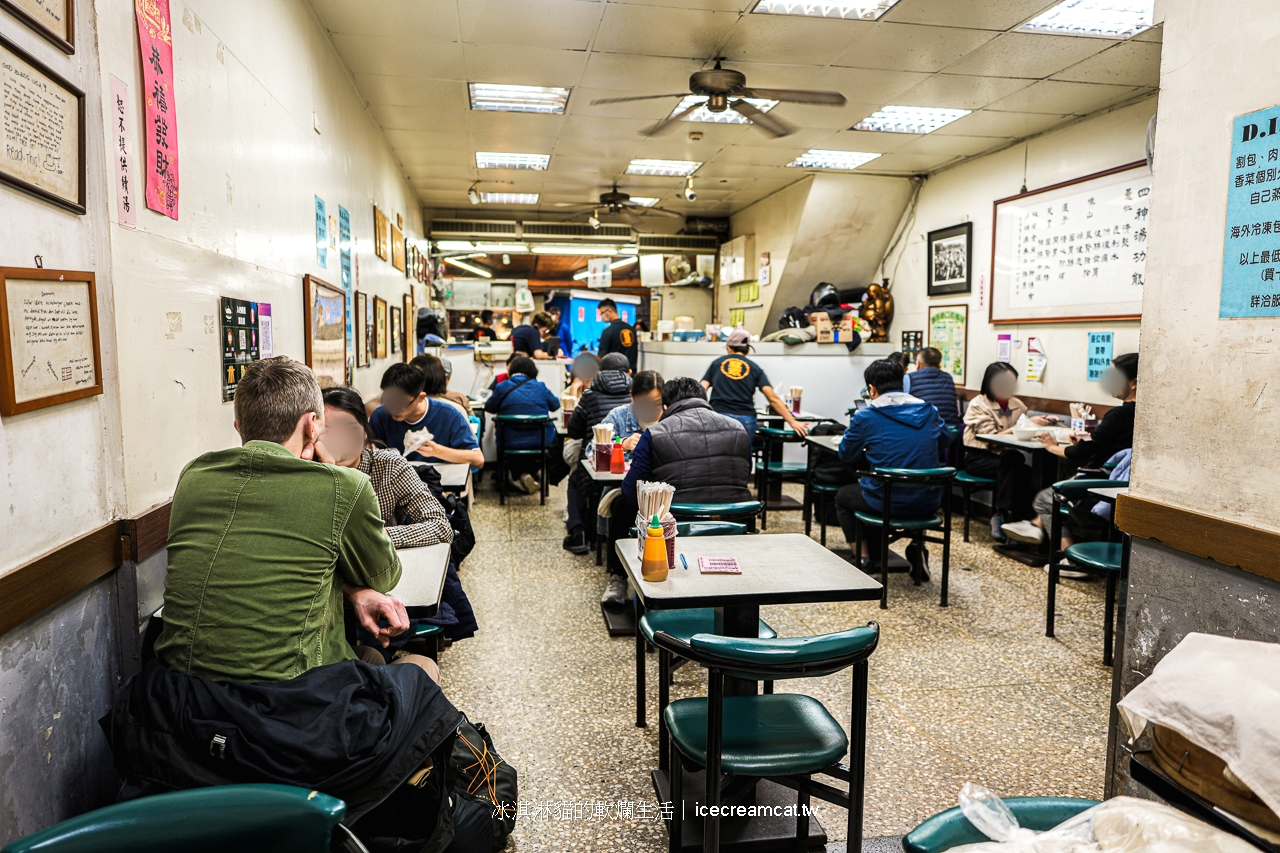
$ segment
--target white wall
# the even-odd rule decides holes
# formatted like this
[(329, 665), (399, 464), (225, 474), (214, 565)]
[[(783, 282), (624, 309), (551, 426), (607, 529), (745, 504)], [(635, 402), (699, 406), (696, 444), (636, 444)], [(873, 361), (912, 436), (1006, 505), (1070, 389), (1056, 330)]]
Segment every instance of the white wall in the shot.
[[(734, 237), (741, 235), (754, 235), (754, 256), (746, 260), (749, 275), (756, 270), (761, 253), (770, 253), (771, 285), (760, 287), (762, 308), (746, 310), (746, 327), (754, 334), (761, 334), (779, 283), (787, 267), (791, 248), (813, 184), (813, 177), (810, 175), (731, 216), (731, 232)], [(718, 315), (715, 321), (724, 325), (729, 322), (731, 310), (735, 303), (730, 285), (718, 285)]]
[(1280, 30), (1280, 6), (1272, 0), (1234, 0), (1227, 15), (1220, 6), (1192, 0), (1163, 0), (1157, 11), (1165, 13), (1160, 108), (1147, 267), (1133, 490), (1144, 497), (1269, 530), (1280, 530), (1275, 512), (1280, 500), (1280, 463), (1272, 452), (1280, 390), (1277, 318), (1218, 320), (1233, 118), (1280, 102), (1274, 74), (1259, 71), (1273, 69)]
[[(232, 404), (221, 402), (219, 335), (215, 332), (221, 295), (272, 304), (276, 353), (304, 358), (302, 277), (308, 272), (340, 287), (337, 253), (330, 249), (327, 269), (318, 266), (315, 248), (314, 195), (323, 198), (332, 217), (340, 204), (350, 211), (355, 248), (355, 288), (399, 306), (410, 281), (372, 253), (372, 204), (377, 203), (392, 219), (401, 212), (408, 235), (422, 235), (420, 208), (385, 140), (366, 111), (327, 37), (304, 0), (265, 3), (243, 0), (176, 0), (171, 4), (181, 162), (180, 221), (139, 208), (137, 231), (115, 225), (113, 199), (111, 237), (119, 287), (116, 298), (120, 340), (127, 507), (132, 513), (170, 497), (181, 466), (201, 452), (240, 443), (232, 427)], [(102, 88), (113, 74), (130, 85), (131, 144), (136, 163), (145, 155), (141, 126), (140, 71), (133, 5), (129, 0), (98, 0)], [(374, 394), (390, 356), (356, 372), (356, 388), (366, 395)], [(171, 331), (168, 312), (181, 313), (181, 331)], [(321, 133), (313, 131), (312, 112), (318, 115)]]
[[(900, 347), (902, 330), (918, 330), (927, 332), (928, 305), (968, 305), (968, 328), (966, 388), (978, 389), (986, 365), (995, 360), (997, 335), (1009, 332), (1022, 347), (1013, 350), (1013, 364), (1023, 373), (1027, 337), (1039, 336), (1049, 359), (1042, 383), (1020, 382), (1020, 392), (1032, 396), (1110, 404), (1116, 402), (1086, 378), (1087, 332), (1114, 331), (1116, 355), (1138, 349), (1139, 325), (1138, 321), (1006, 325), (994, 326), (988, 323), (993, 201), (1017, 194), (1024, 183), (1031, 190), (1144, 159), (1147, 123), (1157, 107), (1155, 97), (1123, 109), (1110, 112), (929, 177), (921, 190), (915, 220), (901, 249), (887, 260), (884, 273), (891, 279), (895, 310), (890, 342)], [(967, 221), (973, 222), (972, 293), (928, 298), (926, 280), (926, 233)]]
[(45, 268), (95, 272), (96, 276), (105, 394), (0, 420), (0, 450), (4, 453), (0, 477), (0, 574), (108, 522), (123, 505), (117, 360), (112, 302), (113, 284), (107, 229), (108, 186), (102, 127), (102, 100), (97, 73), (98, 65), (91, 3), (78, 3), (78, 50), (69, 58), (7, 13), (0, 12), (0, 32), (86, 92), (86, 215), (75, 214), (0, 184), (0, 266), (35, 267), (34, 256), (42, 254)]

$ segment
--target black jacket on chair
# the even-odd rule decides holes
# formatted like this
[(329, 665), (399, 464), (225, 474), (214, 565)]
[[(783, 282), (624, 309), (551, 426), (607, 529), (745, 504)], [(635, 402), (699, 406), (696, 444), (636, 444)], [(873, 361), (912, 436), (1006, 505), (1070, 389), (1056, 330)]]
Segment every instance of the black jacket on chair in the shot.
[(591, 428), (602, 422), (612, 409), (631, 402), (630, 392), (631, 378), (624, 370), (606, 370), (598, 373), (587, 390), (584, 391), (566, 426), (566, 434), (569, 439), (584, 439), (583, 455), (586, 451), (587, 438), (591, 436)]
[(751, 444), (741, 423), (727, 416), (716, 413), (705, 399), (691, 398), (676, 402), (665, 411), (659, 422), (649, 428), (652, 455), (651, 464), (652, 479), (676, 487), (675, 501), (679, 503), (728, 503), (754, 500), (749, 485), (751, 469)]

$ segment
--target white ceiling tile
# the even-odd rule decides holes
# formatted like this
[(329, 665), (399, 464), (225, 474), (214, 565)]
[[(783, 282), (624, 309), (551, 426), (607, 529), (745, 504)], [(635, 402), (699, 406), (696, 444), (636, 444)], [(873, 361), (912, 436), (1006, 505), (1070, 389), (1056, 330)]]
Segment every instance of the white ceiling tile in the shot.
[[(466, 114), (466, 124), (475, 139), (479, 135), (518, 139), (526, 137), (542, 140), (549, 139), (553, 140), (558, 135), (565, 120), (565, 116), (530, 113), (517, 113), (475, 110), (468, 110)], [(482, 147), (477, 150), (491, 150)]]
[(879, 69), (842, 67), (834, 66), (821, 71), (812, 82), (812, 88), (840, 91), (851, 103), (864, 104), (876, 104), (875, 109), (894, 102), (896, 97), (927, 79), (930, 74), (923, 72), (891, 71)]
[(1001, 77), (1045, 78), (1118, 43), (1105, 39), (1012, 32), (1001, 35), (946, 68), (945, 73)]
[(461, 45), (455, 42), (424, 42), (412, 38), (333, 33), (333, 41), (344, 63), (352, 73), (445, 79), (466, 79)]
[(751, 145), (730, 145), (717, 155), (717, 162), (724, 163), (749, 164), (764, 166), (784, 166), (808, 149), (801, 147), (782, 149)]
[(1163, 34), (1163, 24), (1148, 29), (1134, 36), (1131, 40), (1142, 42), (1162, 42)]
[(833, 107), (788, 103), (783, 103), (775, 108), (777, 115), (794, 125), (807, 129), (826, 129), (830, 131), (842, 130), (852, 126), (883, 106), (883, 102), (875, 103), (848, 103), (842, 107)]
[(895, 102), (901, 105), (976, 110), (1028, 86), (1032, 82), (1026, 79), (994, 77), (978, 77), (944, 74), (937, 74), (898, 97)]
[(474, 158), (465, 148), (449, 149), (413, 149), (397, 146), (396, 151), (402, 163), (410, 174), (429, 174), (434, 167), (446, 165), (474, 168)]
[(577, 84), (585, 67), (587, 52), (582, 50), (561, 50), (511, 45), (468, 44), (463, 47), (466, 77), (469, 82), (495, 83), (534, 86), (571, 88)]
[(593, 47), (600, 51), (651, 56), (683, 57), (702, 60), (711, 58), (738, 18), (738, 14), (695, 9), (608, 4)]
[[(731, 60), (739, 59), (760, 62), (795, 62), (800, 56), (815, 65), (825, 65), (832, 62), (873, 29), (874, 24), (862, 21), (794, 16), (748, 14), (742, 17), (732, 29), (720, 53)], [(762, 81), (755, 85), (771, 85)]]
[(837, 66), (925, 72), (939, 71), (994, 38), (997, 33), (982, 30), (900, 24), (881, 21), (875, 25), (834, 62)]
[(918, 138), (917, 134), (902, 134), (898, 133), (845, 130), (834, 134), (823, 142), (822, 147), (829, 150), (848, 151), (858, 151), (870, 153), (885, 153), (896, 150)]
[[(684, 160), (700, 162), (705, 162), (715, 157), (717, 153), (725, 147), (723, 144), (708, 144), (707, 140), (695, 143), (680, 137), (669, 138), (664, 136), (648, 139), (642, 146), (637, 156), (644, 159)], [(745, 138), (745, 128), (733, 128), (731, 132), (739, 138)]]
[[(552, 154), (557, 139), (555, 135), (538, 136), (514, 131), (505, 131), (497, 129), (483, 130), (472, 130), (471, 143), (476, 151), (511, 153)], [(534, 170), (515, 170), (519, 171), (536, 171)]]
[(617, 138), (582, 137), (566, 133), (561, 135), (555, 149), (555, 159), (565, 156), (576, 157), (603, 157), (614, 161), (627, 162), (636, 157), (645, 140), (637, 134), (633, 137)]
[(455, 0), (418, 0), (408, 5), (401, 0), (363, 0), (357, 3), (350, 0), (309, 0), (323, 24), (331, 33), (344, 33), (389, 36), (395, 35), (412, 39), (439, 41), (457, 41), (459, 36), (456, 23)]
[(1143, 93), (1142, 88), (1047, 80), (1033, 84), (989, 105), (992, 110), (1005, 111), (1084, 115)]
[(459, 0), (457, 6), (462, 28), (462, 40), (468, 44), (521, 45), (563, 49), (586, 50), (590, 44), (601, 14), (602, 3), (590, 3), (577, 0)]
[[(646, 151), (650, 145), (655, 150), (664, 149), (673, 151), (677, 149), (691, 156), (643, 154), (644, 157), (659, 157), (665, 159), (688, 159), (704, 161), (721, 148), (744, 137), (751, 129), (745, 125), (690, 122), (681, 121), (669, 126), (672, 129), (654, 137), (637, 136), (646, 142)], [(701, 141), (695, 141), (688, 138), (690, 133), (699, 133), (703, 135)]]
[(671, 7), (733, 12), (744, 12), (755, 6), (756, 0), (610, 0), (615, 4), (620, 3), (629, 5)]
[(885, 15), (883, 20), (956, 27), (967, 27), (1002, 31), (1017, 26), (1055, 4), (1059, 0), (901, 0)]
[(803, 89), (822, 88), (813, 85), (814, 79), (822, 70), (823, 66), (815, 63), (805, 64), (793, 64), (799, 59), (811, 59), (806, 55), (801, 54), (790, 57), (790, 63), (759, 62), (729, 59), (723, 63), (724, 67), (739, 71), (747, 76), (749, 86), (756, 86), (768, 88), (799, 88)]
[(705, 164), (697, 173), (700, 180), (711, 180), (728, 179), (732, 181), (753, 180), (771, 171), (768, 167), (727, 162), (719, 158)]
[(601, 89), (623, 90), (639, 94), (683, 93), (688, 91), (689, 76), (706, 64), (697, 59), (656, 56), (643, 56), (623, 53), (601, 52), (597, 50), (589, 55), (581, 85)]
[(1001, 146), (1013, 140), (994, 137), (926, 134), (921, 136), (897, 149), (894, 153), (906, 154), (941, 155), (953, 156), (957, 155), (972, 156)]
[(423, 132), (445, 136), (452, 135), (459, 136), (464, 140), (468, 137), (463, 110), (446, 111), (442, 110), (417, 110), (400, 106), (383, 104), (371, 104), (369, 108), (375, 119), (384, 130), (399, 130)]
[(1055, 74), (1053, 79), (1060, 80), (1149, 87), (1159, 87), (1161, 43), (1131, 41), (1120, 44)]
[[(447, 165), (440, 165), (431, 168), (429, 173), (424, 173), (416, 177), (438, 180), (450, 179), (460, 181), (465, 181), (469, 184), (476, 179), (477, 171), (473, 166), (468, 167)], [(415, 174), (410, 170), (411, 175)]]
[(608, 118), (592, 116), (570, 115), (565, 117), (563, 128), (563, 137), (570, 137), (589, 141), (596, 138), (631, 140), (641, 143), (646, 140), (638, 132), (650, 121), (641, 119), (619, 118)]
[(1022, 138), (1041, 133), (1069, 120), (1073, 117), (1068, 115), (993, 111), (989, 110), (979, 110), (937, 130), (931, 136), (959, 135)]
[(567, 111), (570, 115), (628, 119), (644, 119), (641, 124), (654, 122), (669, 115), (679, 102), (679, 97), (653, 98), (627, 101), (620, 103), (593, 105), (591, 101), (634, 96), (641, 93), (634, 91), (603, 89), (581, 87), (573, 89)]
[(464, 111), (470, 109), (465, 83), (455, 80), (439, 80), (387, 75), (355, 74), (357, 88), (371, 104), (383, 104), (393, 106), (415, 107), (432, 110), (449, 110)]
[(937, 168), (950, 161), (958, 158), (952, 155), (932, 154), (909, 154), (889, 153), (863, 166), (859, 171), (870, 172), (887, 172), (916, 173), (927, 172)]

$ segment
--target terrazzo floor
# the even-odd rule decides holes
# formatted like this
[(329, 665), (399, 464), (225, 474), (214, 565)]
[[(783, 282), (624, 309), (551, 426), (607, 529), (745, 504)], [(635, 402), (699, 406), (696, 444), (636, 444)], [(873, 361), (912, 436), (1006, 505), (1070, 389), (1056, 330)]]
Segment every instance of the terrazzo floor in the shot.
[[(1101, 666), (1103, 585), (1065, 580), (1059, 590), (1056, 639), (1044, 638), (1045, 573), (994, 554), (982, 523), (975, 523), (971, 544), (962, 543), (957, 522), (948, 609), (938, 607), (939, 546), (930, 546), (934, 582), (915, 588), (905, 575), (890, 575), (890, 608), (884, 612), (871, 602), (764, 607), (762, 615), (783, 637), (838, 631), (875, 619), (882, 627), (882, 641), (871, 659), (865, 838), (899, 837), (930, 815), (955, 805), (960, 786), (971, 779), (1006, 795), (1102, 796), (1111, 669)], [(664, 851), (667, 841), (648, 775), (656, 763), (656, 655), (649, 655), (649, 728), (634, 727), (634, 640), (606, 636), (598, 602), (605, 575), (590, 556), (575, 556), (562, 549), (564, 488), (554, 488), (544, 508), (533, 495), (510, 498), (504, 508), (487, 482), (477, 495), (471, 515), (478, 542), (460, 573), (479, 619), (480, 633), (443, 651), (441, 662), (445, 691), (460, 710), (487, 725), (499, 752), (519, 771), (523, 815), (507, 847), (513, 851)], [(778, 683), (778, 688), (817, 696), (848, 729), (850, 674)], [(676, 671), (672, 698), (705, 693), (705, 673), (688, 665)], [(835, 849), (843, 850), (845, 812), (814, 800)], [(804, 531), (800, 513), (773, 513), (768, 533)], [(844, 546), (839, 527), (827, 529), (829, 546)]]

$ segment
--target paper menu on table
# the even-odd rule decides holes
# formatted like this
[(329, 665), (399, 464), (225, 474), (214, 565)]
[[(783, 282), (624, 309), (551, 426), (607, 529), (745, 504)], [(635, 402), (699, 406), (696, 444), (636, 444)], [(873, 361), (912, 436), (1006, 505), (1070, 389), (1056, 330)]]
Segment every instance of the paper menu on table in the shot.
[(698, 566), (701, 573), (741, 574), (741, 568), (737, 559), (732, 557), (708, 557), (704, 556), (698, 558)]

